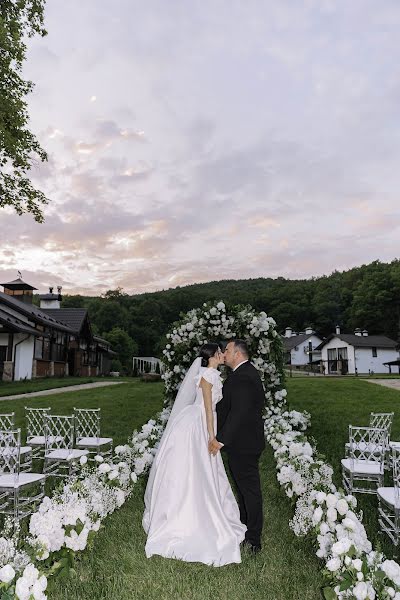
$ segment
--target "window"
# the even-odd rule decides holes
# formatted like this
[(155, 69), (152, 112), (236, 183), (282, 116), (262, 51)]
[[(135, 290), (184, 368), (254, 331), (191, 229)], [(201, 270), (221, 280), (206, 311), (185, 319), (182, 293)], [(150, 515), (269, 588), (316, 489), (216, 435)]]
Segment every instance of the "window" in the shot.
[(342, 348), (338, 348), (338, 359), (341, 360), (347, 360), (348, 357), (347, 352), (347, 347), (340, 347)]
[(66, 362), (66, 334), (58, 333), (54, 335), (52, 342), (52, 360), (58, 362)]
[(372, 357), (377, 357), (377, 347), (372, 347)]
[(34, 355), (35, 359), (40, 359), (42, 358), (43, 348), (43, 337), (37, 337), (35, 341), (35, 351)]
[(85, 365), (96, 366), (97, 364), (97, 355), (95, 351), (91, 350), (84, 350), (82, 354), (82, 363)]
[(49, 338), (45, 338), (41, 336), (36, 338), (35, 345), (35, 353), (34, 355), (35, 359), (50, 360), (50, 342)]
[(331, 348), (333, 349), (328, 349), (328, 372), (331, 373), (336, 373), (337, 371), (337, 349), (335, 348)]

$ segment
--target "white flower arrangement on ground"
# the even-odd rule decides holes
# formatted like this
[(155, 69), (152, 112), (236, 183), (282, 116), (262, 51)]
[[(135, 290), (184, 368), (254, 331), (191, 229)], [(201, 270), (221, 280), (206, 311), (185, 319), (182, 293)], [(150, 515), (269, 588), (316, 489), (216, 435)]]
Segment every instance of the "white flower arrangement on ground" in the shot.
[(266, 400), (268, 404), (278, 405), (283, 403), (286, 395), (286, 390), (282, 390), (283, 372), (283, 360), (282, 341), (276, 329), (276, 322), (264, 312), (257, 313), (251, 306), (236, 306), (228, 308), (223, 301), (213, 303), (205, 303), (202, 308), (194, 309), (186, 313), (179, 322), (175, 322), (167, 336), (167, 343), (163, 352), (164, 372), (162, 376), (165, 383), (165, 405), (171, 404), (189, 366), (198, 355), (199, 349), (204, 343), (226, 341), (235, 337), (243, 339), (248, 343), (253, 363), (259, 371), (266, 391)]
[(105, 517), (123, 505), (132, 491), (138, 477), (147, 473), (152, 463), (156, 449), (169, 416), (171, 409), (165, 408), (156, 418), (148, 421), (139, 431), (135, 431), (127, 444), (115, 447), (113, 459), (105, 460), (101, 455), (96, 456), (93, 464), (86, 461), (81, 461), (79, 473), (67, 479), (61, 489), (56, 490), (50, 499), (47, 495), (29, 521), (29, 536), (25, 539), (24, 550), (19, 550), (18, 533), (14, 528), (12, 520), (7, 520), (0, 542), (0, 599), (4, 593), (7, 600), (14, 598), (21, 600), (46, 600), (47, 578), (73, 566), (74, 554), (87, 548)]
[(319, 458), (314, 447), (309, 443), (304, 433), (310, 422), (310, 415), (305, 412), (289, 411), (282, 407), (274, 407), (267, 410), (265, 422), (265, 434), (267, 440), (273, 448), (276, 461), (277, 477), (286, 494), (295, 501), (295, 514), (289, 525), (296, 535), (310, 535), (317, 546), (317, 556), (326, 562), (323, 573), (329, 585), (323, 589), (326, 600), (346, 599), (359, 600), (400, 600), (400, 567), (394, 560), (386, 560), (383, 554), (373, 551), (362, 522), (362, 516), (355, 512), (357, 505), (356, 498), (338, 491), (332, 481), (333, 468)]

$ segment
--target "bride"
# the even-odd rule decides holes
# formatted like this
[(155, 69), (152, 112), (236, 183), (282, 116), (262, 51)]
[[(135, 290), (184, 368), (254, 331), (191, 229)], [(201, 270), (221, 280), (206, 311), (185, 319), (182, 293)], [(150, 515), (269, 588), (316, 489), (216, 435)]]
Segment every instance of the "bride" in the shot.
[(217, 344), (208, 343), (202, 346), (199, 357), (193, 362), (180, 387), (172, 411), (152, 465), (145, 494), (145, 509), (143, 517), (143, 527), (148, 535), (145, 551), (148, 558), (155, 554), (190, 562), (199, 562), (215, 566), (241, 562), (240, 545), (244, 538), (246, 527), (240, 521), (238, 507), (226, 474), (220, 452), (213, 456), (208, 449), (208, 443), (215, 438), (216, 426), (216, 405), (222, 397), (222, 383), (218, 366), (224, 363), (224, 355)]

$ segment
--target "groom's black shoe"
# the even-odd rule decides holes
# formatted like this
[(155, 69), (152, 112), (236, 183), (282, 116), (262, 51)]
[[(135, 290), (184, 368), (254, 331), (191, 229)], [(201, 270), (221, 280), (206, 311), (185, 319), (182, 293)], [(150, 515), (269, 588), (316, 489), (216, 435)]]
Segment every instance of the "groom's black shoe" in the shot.
[(261, 545), (252, 544), (250, 541), (245, 539), (241, 544), (241, 548), (249, 550), (252, 554), (256, 554), (260, 552), (261, 550)]

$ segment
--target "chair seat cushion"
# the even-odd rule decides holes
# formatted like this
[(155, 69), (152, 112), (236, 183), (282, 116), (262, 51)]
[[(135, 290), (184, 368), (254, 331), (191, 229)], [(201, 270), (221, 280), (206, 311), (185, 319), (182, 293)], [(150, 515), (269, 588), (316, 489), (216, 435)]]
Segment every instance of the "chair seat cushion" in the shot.
[(394, 507), (395, 505), (395, 488), (393, 487), (382, 487), (377, 489), (378, 496), (388, 504)]
[(78, 459), (83, 456), (89, 453), (87, 450), (73, 449), (60, 449), (49, 452), (45, 456), (45, 458), (49, 459), (67, 461)]
[[(15, 446), (14, 448), (7, 447), (2, 450), (2, 455), (7, 456), (13, 455), (16, 454), (16, 450)], [(24, 455), (28, 454), (32, 451), (32, 447), (28, 446), (23, 446), (25, 447), (20, 447), (20, 455)]]
[(76, 446), (81, 447), (95, 447), (103, 445), (110, 444), (114, 441), (112, 438), (94, 437), (83, 437), (85, 438), (81, 438), (76, 442)]
[[(34, 436), (32, 437), (27, 439), (27, 443), (28, 443), (33, 446), (44, 446), (45, 444), (45, 436)], [(64, 439), (60, 436), (49, 436), (49, 442), (52, 444), (56, 442), (60, 442)]]
[[(355, 473), (367, 475), (381, 475), (383, 472), (383, 463), (377, 463), (360, 460), (342, 459), (341, 463), (344, 469), (350, 472)], [(354, 469), (353, 466), (353, 462), (354, 464)]]
[(19, 475), (15, 480), (14, 474), (6, 474), (0, 475), (0, 488), (12, 489), (39, 482), (45, 480), (46, 476), (45, 474), (25, 473), (19, 473)]

